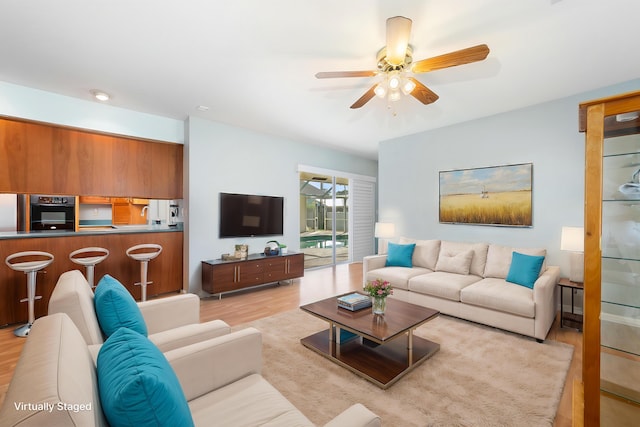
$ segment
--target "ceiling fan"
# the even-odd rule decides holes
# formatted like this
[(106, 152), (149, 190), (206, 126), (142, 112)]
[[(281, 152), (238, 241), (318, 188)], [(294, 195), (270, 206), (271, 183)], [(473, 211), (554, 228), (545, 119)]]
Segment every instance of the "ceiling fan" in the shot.
[(412, 23), (411, 19), (400, 16), (396, 16), (386, 19), (386, 46), (379, 50), (377, 54), (377, 70), (363, 71), (344, 71), (320, 72), (315, 75), (317, 79), (351, 77), (367, 77), (382, 76), (383, 80), (372, 87), (349, 108), (356, 109), (362, 107), (376, 95), (382, 98), (388, 97), (389, 101), (395, 101), (401, 98), (400, 94), (411, 95), (419, 101), (426, 105), (434, 102), (440, 97), (408, 73), (422, 73), (484, 60), (489, 52), (489, 48), (484, 44), (413, 62), (412, 55), (413, 51), (409, 41)]

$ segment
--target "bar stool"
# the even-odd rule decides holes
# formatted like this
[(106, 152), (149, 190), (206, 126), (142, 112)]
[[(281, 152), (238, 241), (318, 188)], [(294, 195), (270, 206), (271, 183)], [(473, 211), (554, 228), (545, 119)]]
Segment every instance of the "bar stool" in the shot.
[[(28, 302), (28, 323), (15, 329), (13, 334), (18, 337), (27, 337), (30, 331), (32, 325), (35, 320), (35, 314), (34, 303), (36, 299), (40, 299), (43, 297), (35, 295), (36, 287), (36, 276), (37, 272), (45, 268), (54, 261), (54, 256), (50, 253), (39, 251), (26, 251), (12, 254), (5, 259), (7, 266), (15, 271), (19, 271), (24, 272), (27, 276), (27, 298), (20, 300), (20, 302)], [(20, 262), (14, 261), (18, 258), (29, 258), (29, 260)], [(37, 261), (32, 259), (37, 257)]]
[(69, 259), (74, 263), (85, 266), (86, 272), (86, 278), (91, 289), (95, 288), (94, 277), (95, 266), (106, 259), (110, 253), (108, 249), (97, 247), (86, 247), (74, 251), (69, 254)]
[(140, 244), (127, 248), (126, 255), (135, 260), (140, 262), (141, 266), (140, 282), (134, 285), (141, 285), (141, 301), (146, 301), (146, 289), (147, 285), (153, 282), (147, 282), (148, 262), (157, 257), (162, 251), (162, 246), (158, 244)]

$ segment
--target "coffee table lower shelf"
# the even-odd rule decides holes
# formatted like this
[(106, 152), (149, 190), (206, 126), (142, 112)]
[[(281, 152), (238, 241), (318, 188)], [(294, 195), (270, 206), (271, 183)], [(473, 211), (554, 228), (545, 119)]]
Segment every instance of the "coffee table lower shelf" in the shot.
[(306, 347), (361, 376), (384, 389), (388, 388), (414, 368), (437, 352), (441, 345), (414, 335), (412, 339), (412, 352), (409, 353), (407, 339), (399, 337), (383, 344), (378, 344), (366, 338), (359, 336), (338, 345), (330, 339), (329, 329), (301, 338), (301, 343)]

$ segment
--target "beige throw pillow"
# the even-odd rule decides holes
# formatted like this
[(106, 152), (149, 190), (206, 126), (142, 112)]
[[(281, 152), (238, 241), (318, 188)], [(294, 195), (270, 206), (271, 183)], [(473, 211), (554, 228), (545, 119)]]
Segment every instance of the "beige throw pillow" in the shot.
[(441, 251), (437, 262), (435, 270), (440, 271), (460, 274), (465, 275), (469, 274), (471, 264), (473, 256), (473, 250), (469, 250), (454, 254)]

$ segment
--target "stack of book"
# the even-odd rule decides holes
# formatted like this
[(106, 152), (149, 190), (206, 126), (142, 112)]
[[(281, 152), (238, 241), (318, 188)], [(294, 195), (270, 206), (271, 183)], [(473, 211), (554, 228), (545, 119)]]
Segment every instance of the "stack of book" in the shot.
[(357, 293), (353, 293), (351, 294), (345, 295), (337, 298), (337, 302), (339, 307), (352, 311), (354, 311), (366, 308), (371, 307), (372, 304), (371, 299), (369, 296)]

